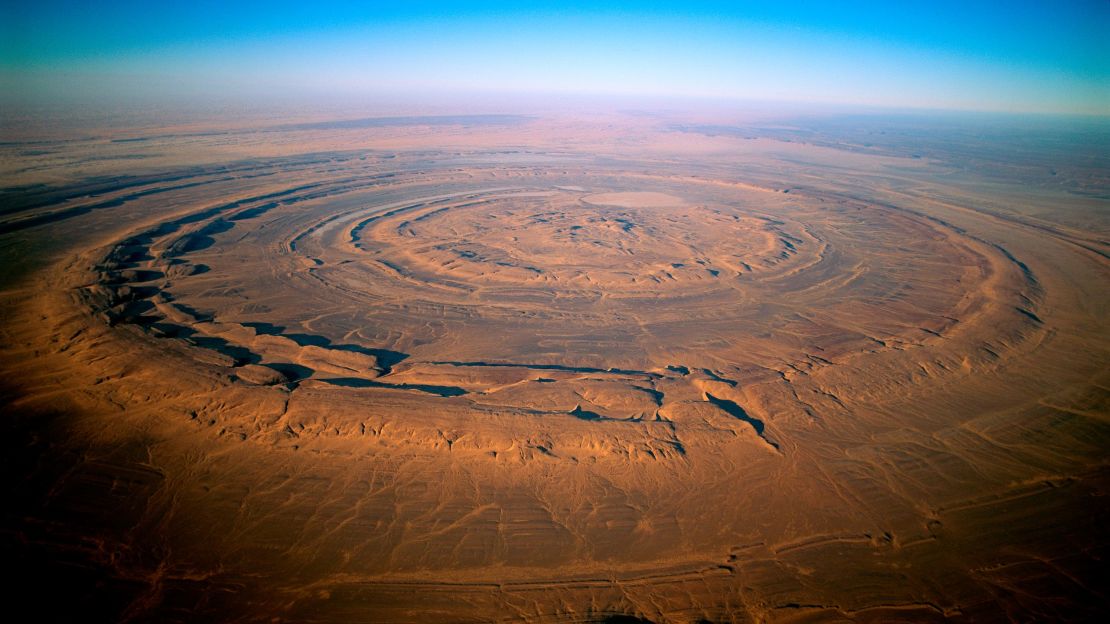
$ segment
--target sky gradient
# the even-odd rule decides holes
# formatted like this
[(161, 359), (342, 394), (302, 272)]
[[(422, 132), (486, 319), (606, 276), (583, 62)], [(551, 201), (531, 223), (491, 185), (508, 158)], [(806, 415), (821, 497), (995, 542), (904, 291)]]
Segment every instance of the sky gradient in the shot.
[(549, 6), (512, 3), (439, 3), (281, 2), (83, 2), (41, 0), (34, 2), (4, 2), (0, 22), (0, 76), (9, 95), (30, 102), (44, 100), (271, 97), (279, 94), (369, 96), (397, 93), (503, 93), (688, 97), (943, 109), (1110, 114), (1110, 2), (1099, 0), (1065, 2), (930, 2), (908, 6), (887, 2), (755, 2)]

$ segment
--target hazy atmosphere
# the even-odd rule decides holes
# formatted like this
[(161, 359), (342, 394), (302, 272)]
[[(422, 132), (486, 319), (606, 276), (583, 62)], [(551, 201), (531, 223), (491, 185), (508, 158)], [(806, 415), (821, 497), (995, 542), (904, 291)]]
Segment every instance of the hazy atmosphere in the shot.
[(643, 624), (1106, 621), (1110, 608), (1104, 582), (1110, 508), (1110, 7), (1107, 2), (761, 3), (518, 5), (513, 3), (71, 2), (7, 2), (0, 10), (0, 463), (6, 485), (0, 539), (10, 609), (27, 620), (69, 622), (491, 622)]
[(587, 94), (745, 99), (920, 108), (945, 108), (1018, 112), (1110, 113), (1110, 44), (1104, 34), (1110, 22), (1110, 7), (1104, 2), (936, 2), (904, 5), (881, 2), (744, 2), (661, 4), (603, 3), (581, 6), (480, 2), (464, 3), (260, 2), (223, 3), (67, 2), (47, 1), (6, 5), (2, 56), (6, 97), (40, 106), (46, 100), (98, 101), (272, 98), (283, 100), (319, 95), (454, 94)]

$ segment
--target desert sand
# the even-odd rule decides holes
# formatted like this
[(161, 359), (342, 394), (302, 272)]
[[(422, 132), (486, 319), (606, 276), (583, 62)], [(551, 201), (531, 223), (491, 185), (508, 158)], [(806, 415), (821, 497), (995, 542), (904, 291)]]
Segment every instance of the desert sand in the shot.
[(1080, 620), (1106, 614), (1107, 596), (1099, 578), (1107, 548), (1110, 233), (1105, 163), (1034, 152), (1056, 168), (1049, 183), (1029, 177), (1043, 162), (1000, 146), (912, 154), (906, 145), (874, 146), (633, 116), (582, 119), (531, 115), (187, 128), (92, 128), (76, 137), (24, 137), (0, 146), (5, 184), (0, 230), (5, 465), (14, 503), (4, 515), (4, 548), (26, 587), (55, 587), (60, 600), (41, 609), (125, 621), (471, 622), (735, 622)]

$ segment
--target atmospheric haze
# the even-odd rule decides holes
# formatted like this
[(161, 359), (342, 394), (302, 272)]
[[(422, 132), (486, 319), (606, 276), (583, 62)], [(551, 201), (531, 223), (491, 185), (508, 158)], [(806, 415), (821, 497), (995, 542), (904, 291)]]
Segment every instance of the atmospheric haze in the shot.
[(1, 533), (11, 612), (43, 621), (220, 622), (563, 622), (1104, 621), (1110, 610), (1103, 580), (1110, 516), (1110, 113), (1104, 3), (887, 9), (874, 5), (523, 9), (487, 4), (421, 7), (335, 5), (170, 9), (119, 3), (97, 8), (52, 2), (5, 6), (0, 155), (0, 436), (7, 491)]

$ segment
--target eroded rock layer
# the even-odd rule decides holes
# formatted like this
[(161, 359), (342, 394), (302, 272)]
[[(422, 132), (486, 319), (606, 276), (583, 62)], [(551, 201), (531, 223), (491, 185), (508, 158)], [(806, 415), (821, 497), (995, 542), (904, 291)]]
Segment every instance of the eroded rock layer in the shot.
[(91, 193), (78, 189), (5, 216), (0, 227), (13, 255), (53, 237), (44, 267), (11, 284), (4, 299), (9, 391), (20, 411), (68, 413), (65, 430), (93, 450), (67, 463), (42, 513), (19, 528), (35, 544), (34, 527), (52, 526), (41, 539), (105, 574), (123, 618), (170, 620), (215, 615), (233, 620), (364, 621), (492, 620), (593, 621), (628, 615), (655, 621), (862, 620), (1068, 616), (1102, 604), (1089, 572), (1105, 549), (1105, 514), (1107, 264), (1104, 243), (956, 201), (926, 169), (911, 186), (794, 169), (766, 167), (774, 153), (748, 164), (588, 156), (564, 151), (503, 152), (478, 149), (453, 153), (357, 151), (270, 159), (192, 169)]

